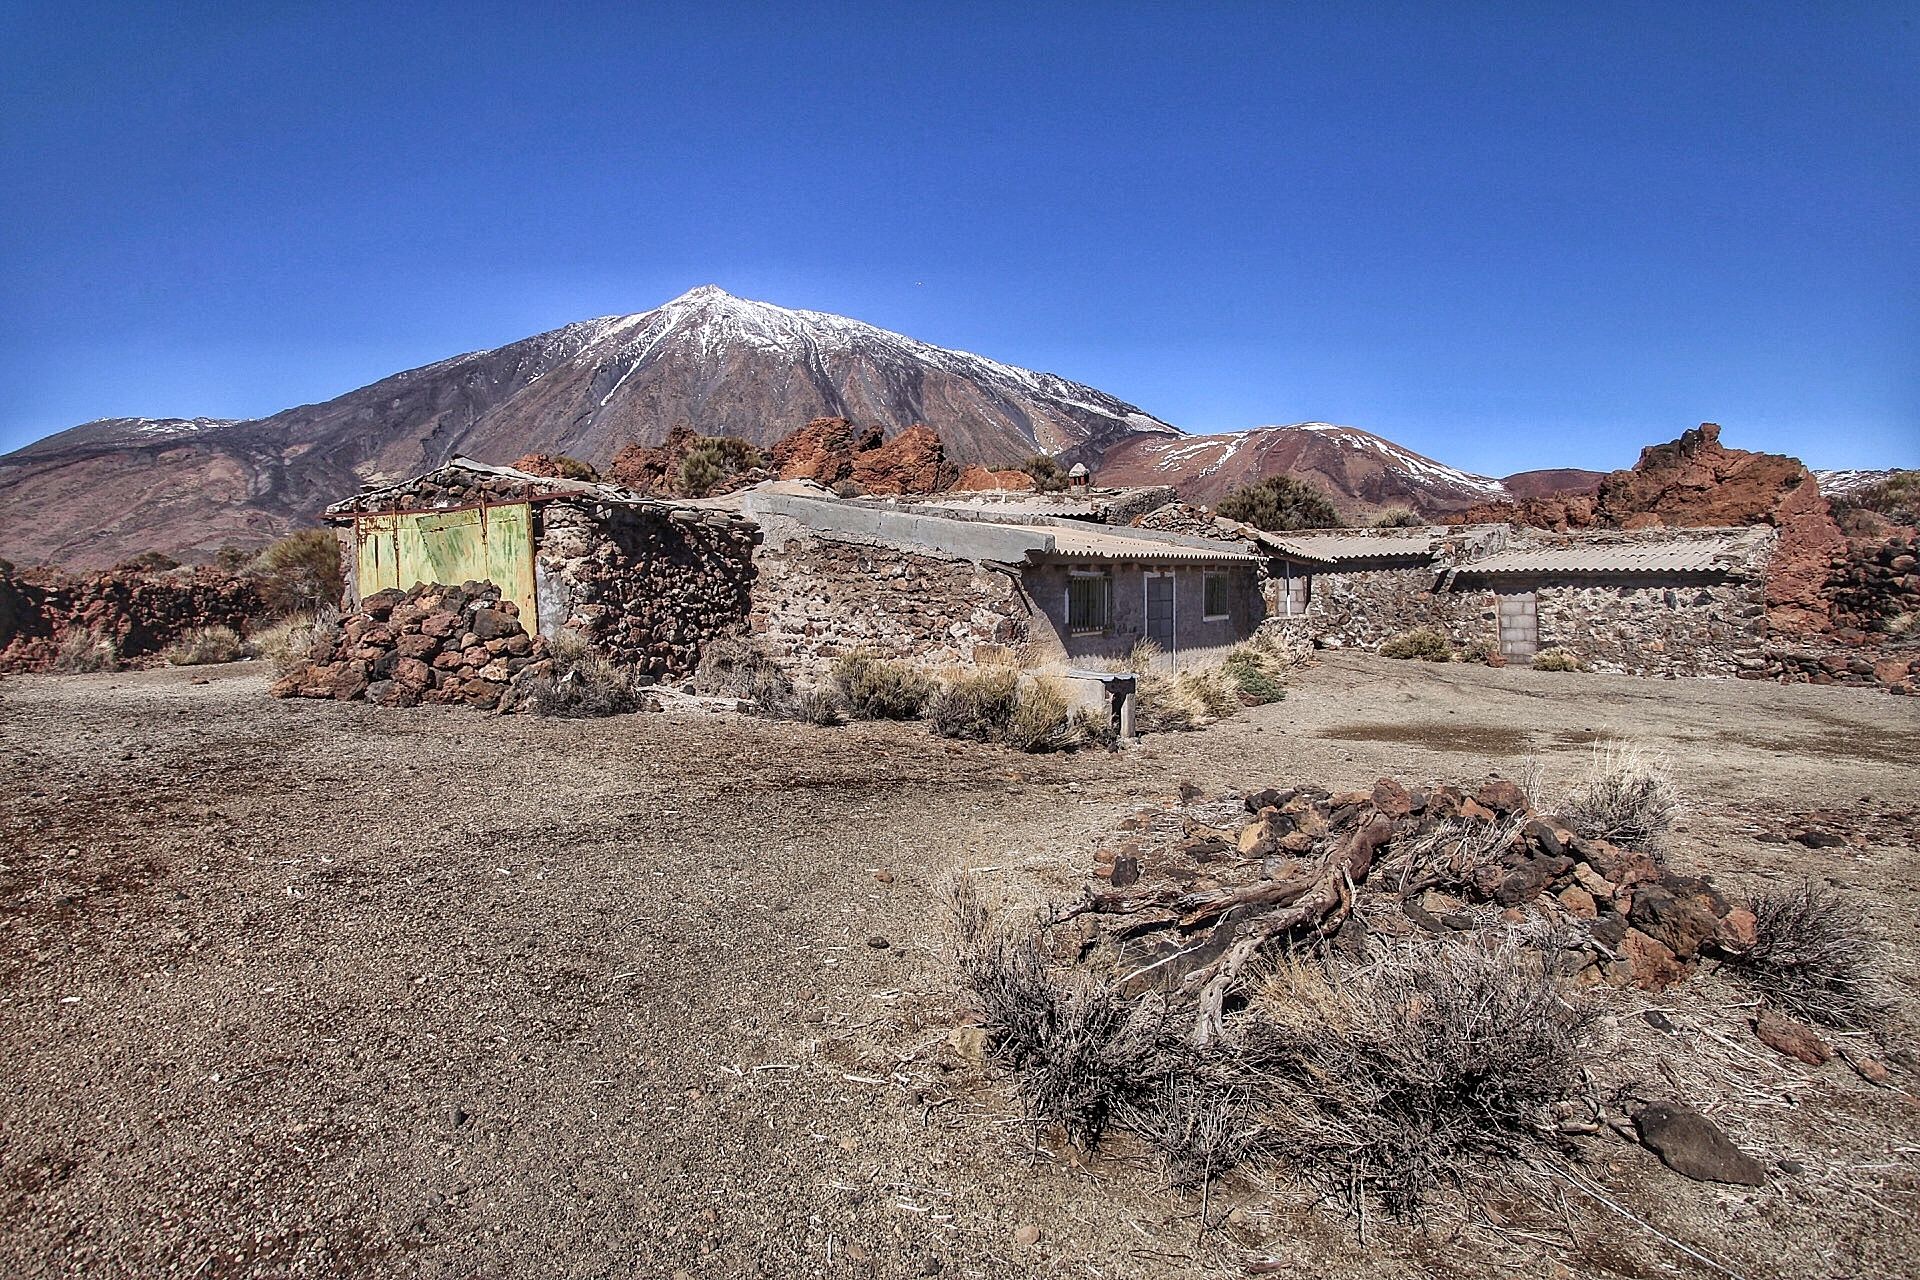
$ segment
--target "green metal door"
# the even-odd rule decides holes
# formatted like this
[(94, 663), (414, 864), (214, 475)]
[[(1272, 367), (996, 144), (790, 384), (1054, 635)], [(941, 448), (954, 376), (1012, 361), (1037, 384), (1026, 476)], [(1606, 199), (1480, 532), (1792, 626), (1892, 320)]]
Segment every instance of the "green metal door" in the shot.
[(449, 511), (365, 515), (355, 523), (359, 591), (364, 596), (391, 587), (409, 589), (417, 583), (456, 585), (469, 580), (490, 580), (501, 589), (503, 599), (513, 600), (530, 626), (536, 617), (530, 505), (523, 503)]

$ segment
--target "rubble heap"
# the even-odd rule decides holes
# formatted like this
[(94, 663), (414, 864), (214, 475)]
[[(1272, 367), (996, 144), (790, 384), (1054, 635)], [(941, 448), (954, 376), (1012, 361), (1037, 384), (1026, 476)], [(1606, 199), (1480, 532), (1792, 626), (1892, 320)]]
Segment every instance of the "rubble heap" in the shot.
[(1581, 980), (1661, 990), (1689, 974), (1704, 954), (1739, 952), (1754, 941), (1752, 913), (1731, 904), (1707, 879), (1674, 873), (1656, 854), (1577, 834), (1534, 807), (1517, 783), (1497, 778), (1470, 792), (1452, 786), (1410, 787), (1385, 777), (1368, 791), (1331, 792), (1316, 786), (1258, 790), (1236, 801), (1144, 811), (1127, 820), (1128, 838), (1095, 853), (1095, 879), (1081, 900), (1056, 916), (1074, 932), (1057, 943), (1084, 958), (1104, 953), (1134, 995), (1152, 988), (1198, 1002), (1202, 1040), (1249, 959), (1267, 946), (1320, 938), (1350, 939), (1356, 934), (1466, 931), (1491, 926), (1527, 925), (1562, 954), (1564, 969)]
[(204, 627), (223, 626), (245, 635), (248, 621), (262, 612), (263, 602), (255, 581), (209, 568), (156, 571), (122, 569), (79, 575), (48, 569), (31, 569), (16, 573), (0, 563), (0, 671), (37, 671), (49, 668), (67, 635), (77, 631), (112, 644), (121, 660), (135, 660), (156, 655), (185, 633)]
[(469, 581), (458, 587), (422, 583), (405, 592), (391, 588), (365, 598), (359, 610), (343, 619), (336, 640), (319, 642), (308, 658), (270, 686), (273, 696), (364, 700), (383, 706), (408, 707), (420, 704), (463, 704), (486, 709), (500, 708), (514, 678), (551, 667), (543, 639), (527, 634), (513, 602), (502, 599), (496, 585)]

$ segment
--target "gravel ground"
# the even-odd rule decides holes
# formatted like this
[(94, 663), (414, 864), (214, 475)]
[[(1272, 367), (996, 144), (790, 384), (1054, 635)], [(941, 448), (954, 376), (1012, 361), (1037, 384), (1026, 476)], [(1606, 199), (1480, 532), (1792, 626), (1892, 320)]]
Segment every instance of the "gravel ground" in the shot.
[[(1432, 667), (1329, 654), (1282, 703), (1123, 753), (1045, 759), (939, 741), (915, 725), (806, 726), (663, 714), (584, 723), (270, 700), (250, 666), (7, 680), (0, 704), (0, 1275), (789, 1276), (1238, 1275), (1260, 1260), (1331, 1276), (1713, 1275), (1585, 1193), (1457, 1215), (1424, 1228), (1351, 1222), (1308, 1206), (1284, 1180), (1234, 1176), (1201, 1202), (1171, 1194), (1123, 1143), (1093, 1159), (1034, 1139), (1004, 1086), (951, 1042), (965, 1007), (942, 956), (938, 881), (965, 867), (1011, 902), (1072, 891), (1103, 831), (1189, 781), (1210, 792), (1301, 778), (1347, 788), (1380, 777), (1471, 780), (1537, 755), (1551, 783), (1571, 778), (1598, 740), (1626, 737), (1667, 755), (1695, 803), (1672, 860), (1738, 883), (1818, 874), (1861, 893), (1900, 954), (1901, 1026), (1914, 1024), (1920, 704), (1862, 691)], [(1759, 1191), (1685, 1183), (1625, 1143), (1585, 1167), (1621, 1207), (1751, 1275), (1895, 1274), (1914, 1267), (1919, 1139), (1910, 1072), (1878, 1091), (1836, 1063), (1816, 1071), (1768, 1060), (1710, 978), (1668, 1004), (1715, 1062), (1753, 1059), (1739, 1085), (1710, 1100), (1735, 1136), (1803, 1169)], [(1843, 811), (1862, 844), (1815, 851), (1753, 838), (1814, 807)]]

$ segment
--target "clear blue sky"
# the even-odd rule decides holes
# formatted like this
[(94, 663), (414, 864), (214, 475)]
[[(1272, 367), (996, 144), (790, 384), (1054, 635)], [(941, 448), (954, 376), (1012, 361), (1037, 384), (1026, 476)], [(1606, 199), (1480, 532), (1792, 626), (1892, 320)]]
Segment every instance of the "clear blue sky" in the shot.
[(99, 415), (253, 416), (334, 395), (400, 369), (597, 315), (645, 310), (700, 282), (783, 304), (827, 310), (1095, 384), (1192, 431), (1321, 418), (1360, 426), (1459, 465), (1496, 473), (1544, 465), (1615, 466), (1705, 418), (1724, 423), (1728, 443), (1797, 453), (1816, 466), (1920, 465), (1920, 6), (1886, 4), (1343, 4), (845, 5), (25, 5), (0, 1), (0, 450)]

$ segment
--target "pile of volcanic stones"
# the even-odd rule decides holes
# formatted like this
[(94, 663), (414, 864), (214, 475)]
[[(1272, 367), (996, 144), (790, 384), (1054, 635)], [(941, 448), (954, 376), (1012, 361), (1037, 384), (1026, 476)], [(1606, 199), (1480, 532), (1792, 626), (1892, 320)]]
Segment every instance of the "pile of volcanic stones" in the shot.
[(462, 704), (485, 709), (500, 709), (515, 678), (552, 669), (543, 639), (527, 634), (515, 603), (503, 599), (492, 583), (467, 582), (458, 587), (422, 583), (405, 592), (392, 588), (364, 598), (358, 611), (343, 618), (337, 639), (317, 642), (307, 659), (270, 686), (274, 696), (364, 700), (381, 706), (408, 707), (420, 704)]
[(1721, 894), (1707, 878), (1676, 874), (1654, 853), (1584, 836), (1533, 808), (1520, 786), (1496, 777), (1477, 788), (1413, 787), (1383, 778), (1369, 790), (1334, 792), (1315, 786), (1265, 789), (1208, 803), (1193, 795), (1123, 820), (1124, 837), (1094, 853), (1095, 879), (1075, 915), (1082, 931), (1071, 947), (1086, 957), (1104, 941), (1119, 943), (1115, 961), (1160, 990), (1178, 990), (1186, 976), (1226, 951), (1239, 931), (1259, 927), (1261, 914), (1290, 899), (1283, 886), (1311, 881), (1330, 865), (1352, 884), (1335, 914), (1312, 921), (1312, 933), (1339, 941), (1370, 932), (1447, 934), (1540, 921), (1565, 940), (1564, 969), (1584, 981), (1661, 990), (1688, 975), (1704, 955), (1738, 953), (1754, 943), (1754, 915)]

